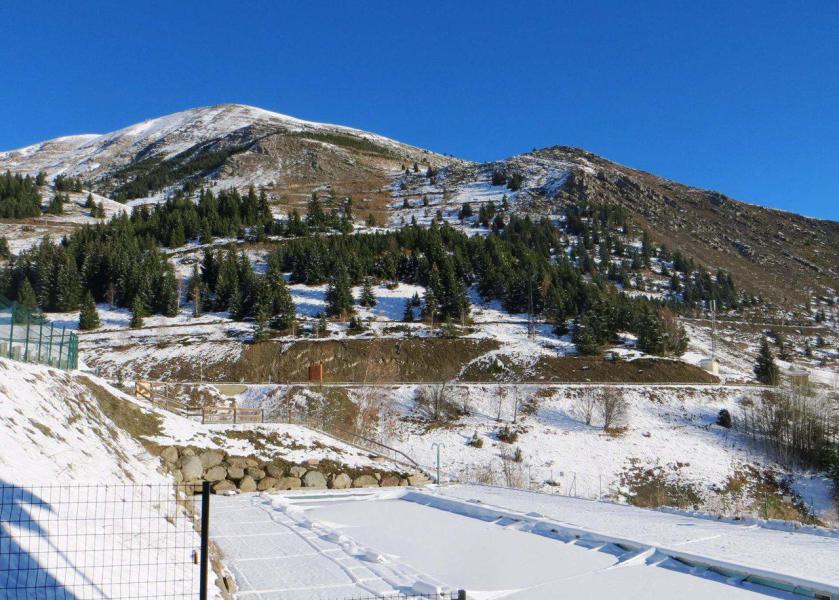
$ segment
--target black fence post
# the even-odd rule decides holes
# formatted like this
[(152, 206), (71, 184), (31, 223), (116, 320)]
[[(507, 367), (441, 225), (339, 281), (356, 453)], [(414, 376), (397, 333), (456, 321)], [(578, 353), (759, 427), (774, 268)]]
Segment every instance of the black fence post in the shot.
[(457, 600), (467, 600), (467, 597), (466, 592), (464, 589), (460, 589), (457, 593)]
[(209, 555), (208, 551), (209, 535), (210, 490), (210, 481), (202, 481), (202, 494), (201, 529), (200, 568), (200, 600), (207, 600), (208, 596), (208, 585)]

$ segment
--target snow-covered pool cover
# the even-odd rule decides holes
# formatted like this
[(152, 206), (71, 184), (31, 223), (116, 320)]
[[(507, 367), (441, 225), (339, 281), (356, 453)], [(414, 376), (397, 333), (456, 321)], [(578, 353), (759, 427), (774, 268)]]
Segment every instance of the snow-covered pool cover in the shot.
[(469, 598), (489, 599), (618, 598), (699, 598), (794, 597), (795, 588), (811, 597), (814, 590), (839, 598), (839, 540), (801, 533), (781, 532), (541, 494), (473, 486), (453, 486), (435, 489), (360, 490), (316, 493), (307, 492), (213, 498), (211, 535), (223, 553), (223, 563), (235, 577), (241, 598), (342, 599), (385, 593), (467, 589)]

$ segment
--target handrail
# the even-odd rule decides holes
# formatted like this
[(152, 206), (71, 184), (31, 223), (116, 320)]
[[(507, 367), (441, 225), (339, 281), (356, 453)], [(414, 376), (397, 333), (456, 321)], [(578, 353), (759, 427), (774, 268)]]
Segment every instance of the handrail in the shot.
[[(145, 381), (140, 385), (135, 385), (135, 394), (157, 406), (175, 414), (188, 418), (200, 417), (202, 424), (245, 423), (267, 424), (274, 423), (295, 424), (335, 439), (361, 450), (387, 459), (423, 473), (425, 469), (411, 457), (402, 451), (357, 433), (334, 426), (328, 432), (303, 419), (296, 423), (291, 414), (288, 419), (282, 419), (277, 414), (267, 420), (264, 408), (229, 406), (204, 406), (197, 408), (190, 407), (186, 402), (154, 393), (154, 382)], [(214, 416), (228, 416), (232, 420), (210, 420)], [(363, 444), (353, 441), (360, 440)]]

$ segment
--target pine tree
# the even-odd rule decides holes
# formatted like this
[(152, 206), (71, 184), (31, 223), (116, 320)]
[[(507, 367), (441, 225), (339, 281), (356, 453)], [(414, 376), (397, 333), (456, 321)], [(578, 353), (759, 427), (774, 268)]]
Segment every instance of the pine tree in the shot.
[(364, 278), (361, 291), (359, 305), (369, 308), (374, 307), (377, 303), (372, 284), (372, 279), (369, 277)]
[(296, 308), (285, 281), (280, 277), (274, 281), (273, 298), (273, 305), (271, 326), (276, 329), (283, 330), (293, 328), (296, 322)]
[(576, 346), (577, 352), (581, 355), (596, 355), (600, 350), (601, 345), (598, 341), (597, 337), (593, 331), (591, 326), (587, 323), (587, 319), (575, 320), (572, 335), (572, 340)]
[(139, 294), (134, 297), (131, 308), (132, 316), (129, 325), (130, 328), (138, 328), (143, 327), (144, 323), (143, 321), (146, 310), (142, 299)]
[(253, 328), (253, 342), (260, 342), (266, 340), (269, 335), (269, 312), (268, 308), (260, 303), (260, 304), (257, 308), (255, 315), (255, 320)]
[(56, 193), (50, 201), (47, 210), (49, 214), (57, 215), (61, 215), (64, 213), (63, 206), (65, 199), (60, 193)]
[(19, 306), (28, 311), (33, 313), (37, 311), (38, 307), (36, 294), (28, 278), (23, 280), (18, 291), (17, 301)]
[(403, 322), (414, 322), (413, 301), (409, 300), (405, 302), (405, 307), (403, 315)]
[(0, 258), (7, 259), (11, 258), (11, 252), (9, 244), (7, 238), (4, 236), (0, 236)]
[(89, 290), (84, 295), (82, 300), (79, 319), (79, 329), (84, 331), (96, 329), (100, 326), (100, 320), (94, 299)]
[(353, 314), (353, 299), (349, 279), (345, 271), (342, 267), (330, 280), (326, 294), (326, 300), (327, 304), (326, 311), (327, 316), (342, 318)]
[(766, 385), (777, 385), (779, 381), (779, 371), (777, 366), (766, 338), (763, 338), (755, 365), (754, 372), (758, 381)]
[(158, 300), (159, 304), (158, 308), (166, 317), (173, 317), (178, 314), (179, 304), (179, 293), (177, 281), (173, 269), (167, 269), (162, 278), (158, 292)]
[(233, 291), (230, 297), (228, 310), (230, 318), (237, 321), (241, 321), (245, 319), (244, 307), (242, 299), (242, 295), (240, 290), (237, 286)]

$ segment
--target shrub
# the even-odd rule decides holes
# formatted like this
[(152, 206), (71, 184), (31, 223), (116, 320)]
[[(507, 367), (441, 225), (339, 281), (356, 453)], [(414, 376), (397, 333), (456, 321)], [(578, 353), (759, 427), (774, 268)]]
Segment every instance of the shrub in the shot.
[(466, 444), (470, 446), (476, 448), (483, 448), (483, 440), (478, 434), (476, 430), (471, 439)]
[(730, 412), (724, 408), (719, 411), (716, 423), (720, 426), (728, 429), (732, 427), (732, 418)]
[(506, 425), (497, 432), (497, 436), (499, 440), (506, 443), (511, 444), (515, 443), (518, 439), (518, 433), (507, 425)]

